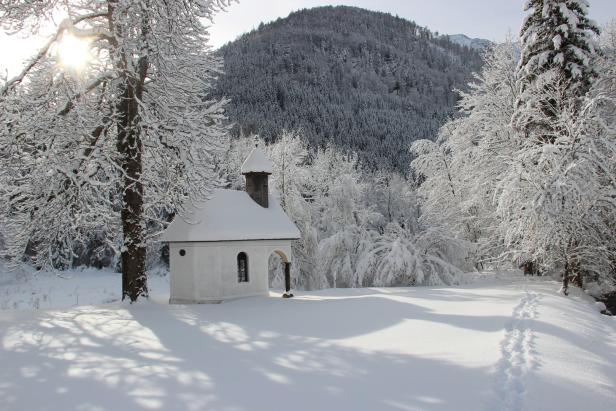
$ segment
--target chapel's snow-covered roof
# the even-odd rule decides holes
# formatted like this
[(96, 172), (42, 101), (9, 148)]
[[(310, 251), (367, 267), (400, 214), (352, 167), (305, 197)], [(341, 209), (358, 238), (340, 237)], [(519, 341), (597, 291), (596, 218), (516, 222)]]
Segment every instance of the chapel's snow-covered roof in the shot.
[(260, 207), (245, 191), (227, 190), (215, 190), (211, 198), (198, 208), (194, 208), (188, 215), (183, 218), (178, 216), (169, 226), (163, 235), (162, 240), (169, 242), (201, 242), (224, 241), (253, 240), (293, 239), (300, 239), (300, 232), (275, 199), (270, 194), (269, 201), (269, 208)]
[(257, 145), (251, 152), (244, 162), (241, 168), (241, 174), (254, 173), (265, 173), (272, 174), (272, 163), (264, 152)]

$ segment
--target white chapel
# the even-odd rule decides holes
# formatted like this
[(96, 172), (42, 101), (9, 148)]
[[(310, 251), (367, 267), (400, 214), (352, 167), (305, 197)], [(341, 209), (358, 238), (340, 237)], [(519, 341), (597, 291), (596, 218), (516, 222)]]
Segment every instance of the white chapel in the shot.
[(272, 164), (263, 151), (256, 146), (242, 165), (241, 172), (246, 177), (246, 191), (218, 189), (214, 191), (210, 199), (183, 217), (176, 217), (163, 234), (163, 241), (169, 242), (171, 284), (170, 304), (216, 303), (235, 298), (269, 294), (269, 257), (274, 253), (278, 254), (284, 263), (286, 291), (283, 297), (290, 297), (290, 265), (292, 261), (291, 243), (300, 238), (300, 232), (268, 190), (268, 179), (272, 172)]

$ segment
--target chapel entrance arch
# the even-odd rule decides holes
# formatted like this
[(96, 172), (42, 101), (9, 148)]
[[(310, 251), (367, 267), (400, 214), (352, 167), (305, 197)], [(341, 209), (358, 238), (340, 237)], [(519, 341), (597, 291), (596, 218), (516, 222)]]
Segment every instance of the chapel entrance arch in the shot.
[(291, 264), (290, 260), (286, 253), (282, 250), (276, 249), (270, 255), (276, 254), (281, 260), (284, 268), (284, 277), (285, 291), (282, 297), (285, 298), (290, 298), (294, 296), (291, 292), (291, 280), (290, 276)]

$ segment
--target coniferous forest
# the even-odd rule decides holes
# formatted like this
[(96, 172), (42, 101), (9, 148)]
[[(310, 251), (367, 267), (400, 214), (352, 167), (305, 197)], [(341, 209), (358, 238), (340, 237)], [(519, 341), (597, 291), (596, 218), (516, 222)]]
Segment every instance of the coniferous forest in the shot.
[(257, 134), (269, 142), (277, 140), (285, 130), (298, 130), (310, 145), (320, 147), (330, 143), (348, 152), (357, 152), (364, 166), (375, 169), (394, 169), (404, 174), (408, 171), (410, 158), (408, 146), (417, 139), (434, 138), (440, 126), (454, 114), (458, 95), (456, 90), (465, 88), (473, 73), (482, 66), (481, 51), (461, 46), (410, 21), (390, 15), (349, 7), (322, 7), (297, 12), (259, 28), (222, 47), (219, 53), (225, 62), (224, 74), (219, 79), (215, 95), (230, 98), (226, 113), (233, 124), (233, 136)]

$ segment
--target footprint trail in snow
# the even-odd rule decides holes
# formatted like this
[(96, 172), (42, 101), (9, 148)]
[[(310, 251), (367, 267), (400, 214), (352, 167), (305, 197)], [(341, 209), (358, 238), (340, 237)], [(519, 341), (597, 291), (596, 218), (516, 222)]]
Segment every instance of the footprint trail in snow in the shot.
[(537, 307), (540, 296), (534, 292), (525, 291), (524, 295), (513, 311), (512, 318), (506, 325), (506, 333), (501, 345), (501, 358), (497, 364), (496, 375), (496, 403), (488, 408), (509, 411), (518, 411), (523, 409), (523, 402), (526, 391), (527, 374), (539, 365), (535, 355), (534, 344), (535, 335), (532, 326), (532, 322), (537, 316)]

